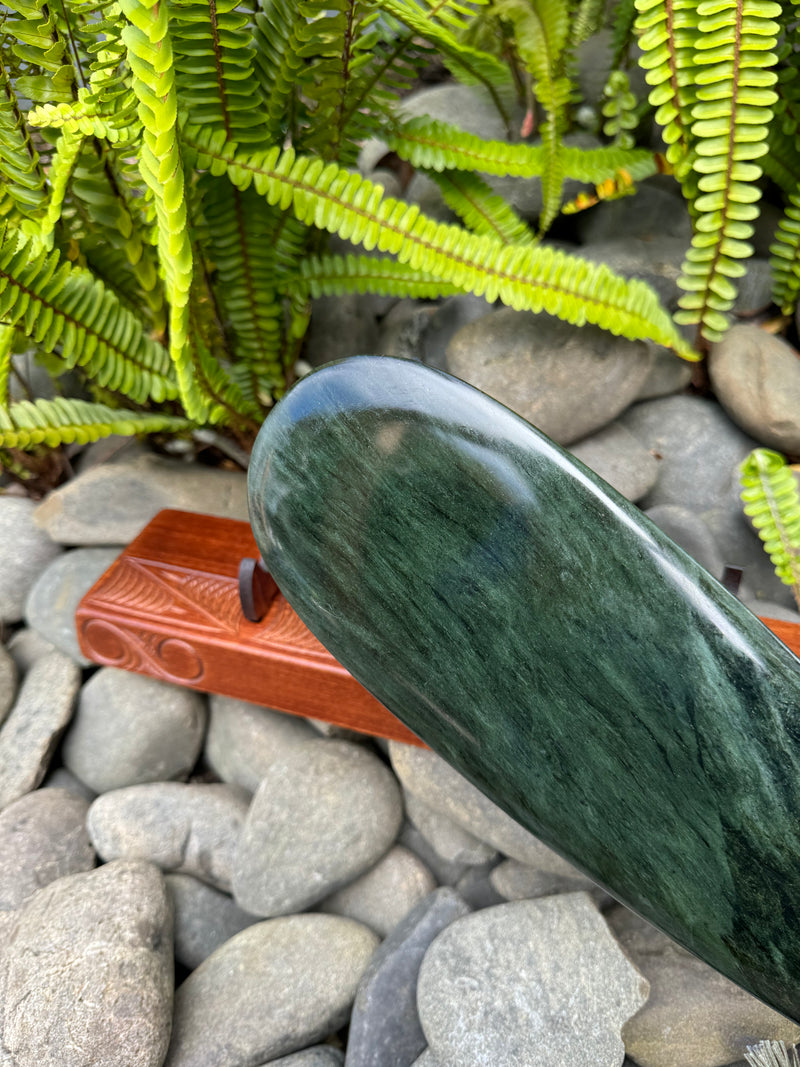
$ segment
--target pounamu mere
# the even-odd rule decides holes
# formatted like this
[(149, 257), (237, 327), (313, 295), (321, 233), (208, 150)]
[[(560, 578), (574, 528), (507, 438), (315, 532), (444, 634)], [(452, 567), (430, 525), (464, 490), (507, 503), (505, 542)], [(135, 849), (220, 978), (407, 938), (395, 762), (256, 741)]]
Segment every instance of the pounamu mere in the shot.
[(249, 477), (251, 526), (268, 569), (302, 621), (347, 669), (406, 725), (508, 813), (625, 903), (728, 977), (788, 1016), (800, 1022), (800, 662), (762, 623), (613, 489), (518, 416), (464, 383), (411, 361), (364, 356), (325, 366), (299, 382), (266, 419), (253, 453)]

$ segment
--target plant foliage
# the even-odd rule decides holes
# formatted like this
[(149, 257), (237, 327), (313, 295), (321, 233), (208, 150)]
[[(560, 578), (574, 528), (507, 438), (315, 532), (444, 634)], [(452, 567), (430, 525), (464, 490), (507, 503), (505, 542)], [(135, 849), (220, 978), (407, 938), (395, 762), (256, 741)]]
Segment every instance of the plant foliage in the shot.
[[(24, 449), (88, 439), (103, 433), (219, 423), (246, 443), (291, 379), (315, 296), (367, 292), (429, 299), (463, 291), (670, 347), (688, 359), (697, 354), (649, 287), (544, 242), (553, 220), (608, 197), (633, 194), (636, 183), (665, 168), (674, 172), (692, 212), (695, 234), (683, 268), (680, 321), (698, 324), (700, 347), (724, 332), (748, 254), (765, 172), (782, 190), (787, 205), (773, 242), (774, 299), (787, 314), (800, 294), (800, 151), (796, 146), (800, 104), (796, 10), (774, 0), (624, 0), (610, 6), (592, 0), (220, 0), (7, 0), (0, 16), (0, 449)], [(486, 140), (430, 117), (406, 118), (398, 106), (434, 58), (493, 103), (508, 133), (505, 140)], [(361, 145), (376, 136), (408, 166), (429, 173), (460, 223), (441, 223), (363, 177), (356, 168)], [(575, 73), (577, 48), (606, 25), (611, 28), (613, 58), (602, 101), (605, 143), (586, 150), (566, 142), (581, 98)], [(32, 345), (55, 373), (71, 370), (83, 378), (83, 399), (11, 404), (7, 388), (14, 352)], [(496, 175), (541, 183), (543, 208), (537, 221), (521, 217), (496, 191)], [(648, 107), (664, 134), (666, 159), (635, 139)], [(649, 102), (635, 99), (630, 76), (637, 42), (650, 89)], [(592, 187), (565, 205), (562, 190), (567, 178)], [(350, 242), (350, 252), (327, 252), (328, 234)]]
[(760, 448), (752, 451), (740, 465), (741, 497), (745, 504), (744, 511), (751, 519), (775, 568), (776, 574), (784, 584), (791, 585), (800, 607), (800, 498), (794, 473), (780, 454), (767, 449)]

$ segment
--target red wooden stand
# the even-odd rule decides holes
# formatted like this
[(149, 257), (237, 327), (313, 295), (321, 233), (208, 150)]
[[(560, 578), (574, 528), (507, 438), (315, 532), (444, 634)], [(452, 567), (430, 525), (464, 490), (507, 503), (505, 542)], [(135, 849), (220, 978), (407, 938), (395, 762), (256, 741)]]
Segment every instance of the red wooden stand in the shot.
[[(250, 622), (244, 616), (240, 602), (238, 574), (241, 559), (259, 555), (248, 523), (172, 510), (161, 511), (104, 574), (82, 600), (75, 616), (81, 651), (94, 662), (135, 671), (200, 690), (233, 697), (297, 715), (323, 720), (368, 734), (421, 745), (421, 741), (372, 696), (316, 640), (276, 589), (262, 621)], [(796, 654), (800, 656), (800, 625), (764, 618), (763, 622)]]
[(250, 622), (243, 616), (239, 595), (238, 570), (241, 559), (260, 555), (248, 523), (172, 510), (161, 511), (83, 597), (75, 616), (81, 652), (94, 662), (143, 673), (162, 680), (236, 698), (297, 715), (323, 720), (368, 734), (421, 745), (421, 741), (372, 696), (316, 640), (277, 590), (261, 622)]

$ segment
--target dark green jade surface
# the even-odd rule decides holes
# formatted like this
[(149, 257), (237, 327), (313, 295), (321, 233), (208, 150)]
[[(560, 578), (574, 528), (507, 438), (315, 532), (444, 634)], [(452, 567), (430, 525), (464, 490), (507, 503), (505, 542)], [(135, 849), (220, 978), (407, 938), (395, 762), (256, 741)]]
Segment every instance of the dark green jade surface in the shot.
[(251, 524), (269, 570), (302, 620), (357, 679), (428, 744), (513, 817), (627, 904), (730, 978), (795, 1020), (800, 1022), (800, 663), (752, 614), (608, 485), (515, 414), (458, 380), (410, 361), (364, 356), (328, 365), (299, 382), (271, 412), (256, 442), (249, 477)]

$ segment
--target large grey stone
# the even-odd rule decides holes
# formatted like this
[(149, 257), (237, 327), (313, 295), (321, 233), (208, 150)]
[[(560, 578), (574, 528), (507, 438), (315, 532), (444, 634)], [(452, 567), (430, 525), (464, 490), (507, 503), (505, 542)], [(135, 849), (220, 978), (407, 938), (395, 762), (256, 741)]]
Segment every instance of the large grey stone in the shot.
[(642, 342), (631, 342), (589, 325), (577, 327), (550, 316), (502, 308), (464, 326), (453, 336), (447, 350), (448, 371), (503, 403), (562, 445), (577, 441), (613, 421), (635, 399), (647, 375), (653, 359), (652, 351)]
[(469, 907), (453, 889), (442, 888), (435, 891), (418, 904), (392, 932), (374, 954), (358, 988), (350, 1021), (345, 1067), (408, 1067), (425, 1047), (426, 1042), (420, 1025), (416, 1007), (417, 977), (424, 954), (435, 937), (453, 921), (469, 913)]
[(344, 1062), (344, 1055), (340, 1050), (329, 1045), (319, 1045), (278, 1059), (269, 1061), (269, 1067), (340, 1067)]
[[(684, 250), (691, 240), (692, 231), (691, 220), (685, 203), (678, 192), (672, 188), (666, 187), (657, 179), (640, 182), (634, 198), (624, 198), (602, 202), (578, 217), (578, 233), (582, 244), (588, 246), (622, 238), (630, 238), (654, 244), (656, 252), (659, 243), (663, 241), (683, 241)], [(607, 66), (603, 77), (607, 77)]]
[(725, 563), (745, 567), (745, 582), (753, 595), (789, 605), (792, 599), (787, 587), (781, 585), (759, 540), (745, 518), (739, 494), (738, 464), (758, 444), (733, 424), (719, 405), (712, 400), (688, 396), (672, 396), (636, 404), (622, 416), (621, 422), (644, 446), (660, 456), (658, 482), (638, 504), (645, 509), (664, 504), (677, 505), (692, 512), (706, 524)]
[(480, 791), (432, 751), (391, 741), (390, 754), (393, 768), (406, 790), (420, 798), (430, 807), (445, 814), (481, 841), (487, 842), (500, 852), (524, 862), (535, 862), (541, 855), (541, 843), (483, 795)]
[(246, 474), (168, 459), (150, 454), (146, 454), (112, 464), (93, 466), (49, 494), (35, 512), (35, 523), (55, 541), (65, 545), (120, 545), (129, 543), (161, 509), (174, 508), (243, 520), (247, 520)]
[(40, 789), (27, 794), (7, 806), (0, 814), (0, 911), (18, 909), (38, 890), (59, 878), (90, 869), (95, 865), (95, 855), (86, 830), (87, 801), (62, 789)]
[(112, 863), (93, 871), (62, 877), (38, 892), (22, 910), (14, 939), (6, 949), (7, 987), (1, 1046), (13, 1067), (95, 1067), (161, 1067), (169, 1039), (173, 993), (171, 915), (163, 879), (155, 868), (145, 863)]
[(748, 1045), (767, 1039), (783, 1040), (790, 1044), (800, 1041), (800, 1027), (774, 1011), (719, 974), (627, 909), (617, 905), (607, 915), (608, 922), (625, 952), (650, 983), (650, 996), (644, 1008), (624, 1025), (623, 1036), (628, 1053), (640, 1067), (720, 1067), (743, 1057)]
[(573, 445), (570, 450), (572, 454), (631, 501), (635, 502), (642, 498), (654, 486), (658, 476), (658, 462), (651, 452), (646, 449), (620, 423), (613, 423)]
[(81, 666), (89, 666), (90, 662), (80, 651), (75, 623), (75, 613), (81, 599), (119, 555), (119, 548), (79, 548), (59, 556), (41, 573), (29, 593), (25, 606), (25, 617), (28, 625)]
[(62, 550), (49, 536), (35, 525), (33, 519), (36, 506), (30, 499), (0, 494), (0, 623), (16, 623), (22, 619), (26, 600), (32, 586), (41, 572)]
[(97, 793), (136, 784), (185, 778), (196, 762), (204, 736), (207, 714), (204, 698), (191, 690), (113, 668), (102, 668), (81, 689), (76, 713), (64, 739), (62, 757), (65, 766)]
[(407, 816), (441, 859), (448, 863), (469, 866), (486, 864), (497, 858), (497, 852), (444, 813), (431, 807), (413, 793), (406, 791), (404, 799)]
[(182, 983), (176, 994), (172, 1039), (164, 1067), (240, 1067), (244, 1064), (259, 1064), (311, 1045), (341, 1027), (347, 1018), (358, 984), (378, 943), (374, 934), (359, 923), (335, 916), (312, 914), (284, 917), (254, 924), (224, 943)]
[(18, 671), (15, 661), (3, 645), (0, 645), (0, 723), (4, 720), (12, 706), (17, 692)]
[(619, 1067), (625, 1053), (619, 1030), (647, 999), (647, 982), (625, 957), (587, 894), (578, 893), (499, 905), (459, 919), (440, 934), (427, 951), (419, 973), (417, 1000), (421, 1024), (435, 1060), (445, 1067), (477, 1067), (488, 1063), (506, 1067), (573, 1067), (578, 1063), (601, 1067)]
[(318, 737), (313, 728), (302, 719), (231, 698), (213, 695), (210, 698), (210, 716), (204, 751), (206, 761), (215, 774), (225, 782), (239, 786), (254, 794), (270, 766), (290, 747)]
[(693, 377), (695, 364), (679, 357), (672, 351), (655, 345), (654, 359), (650, 370), (637, 395), (637, 400), (653, 399), (681, 392), (689, 385)]
[(230, 896), (186, 874), (167, 874), (165, 878), (173, 903), (175, 954), (177, 960), (187, 968), (194, 969), (214, 951), (233, 936), (258, 920), (237, 906)]
[(709, 360), (709, 373), (716, 397), (732, 420), (761, 444), (785, 453), (800, 453), (800, 354), (783, 340), (754, 325), (745, 324), (733, 327), (712, 349)]
[(103, 860), (140, 858), (149, 860), (165, 871), (190, 874), (223, 891), (230, 891), (234, 851), (247, 809), (247, 802), (242, 792), (223, 784), (150, 783), (123, 788), (103, 794), (94, 801), (89, 810), (87, 824), (91, 840)]
[(324, 899), (319, 905), (320, 911), (349, 917), (365, 924), (381, 937), (385, 937), (415, 906), (435, 889), (437, 883), (431, 872), (413, 852), (400, 845), (395, 845), (372, 868), (355, 880)]
[(54, 652), (36, 662), (25, 677), (11, 712), (0, 728), (0, 810), (39, 785), (46, 774), (60, 737), (72, 714), (80, 683), (80, 672), (76, 664), (59, 652)]
[(59, 766), (52, 770), (43, 781), (40, 788), (45, 789), (63, 789), (72, 794), (82, 798), (90, 803), (98, 794), (79, 779), (63, 766)]
[(294, 746), (269, 768), (250, 806), (237, 851), (233, 881), (235, 900), (247, 911), (266, 916), (285, 914), (311, 906), (369, 869), (389, 849), (398, 834), (402, 818), (401, 792), (393, 775), (378, 758), (365, 749), (346, 741), (317, 740)]

